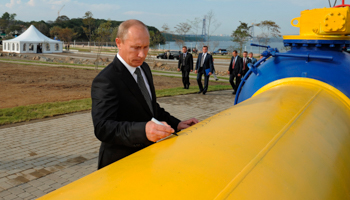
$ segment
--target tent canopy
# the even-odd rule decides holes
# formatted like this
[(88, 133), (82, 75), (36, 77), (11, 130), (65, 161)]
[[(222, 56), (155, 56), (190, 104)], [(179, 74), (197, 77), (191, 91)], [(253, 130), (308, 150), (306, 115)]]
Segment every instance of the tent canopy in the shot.
[(3, 40), (3, 51), (5, 52), (28, 53), (62, 53), (63, 49), (63, 42), (61, 41), (54, 40), (49, 38), (43, 34), (32, 25), (27, 29), (27, 30), (17, 37), (13, 39), (9, 40)]
[(17, 37), (13, 39), (9, 40), (5, 40), (8, 42), (14, 42), (18, 41), (23, 42), (38, 42), (45, 43), (43, 42), (50, 43), (63, 43), (60, 41), (54, 40), (49, 38), (43, 34), (38, 30), (34, 27), (36, 26), (31, 25), (27, 30)]

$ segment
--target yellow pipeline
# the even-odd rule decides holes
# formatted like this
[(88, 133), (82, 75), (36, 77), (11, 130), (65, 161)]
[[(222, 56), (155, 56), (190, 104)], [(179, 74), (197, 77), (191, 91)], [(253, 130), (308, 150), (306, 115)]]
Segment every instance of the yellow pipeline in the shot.
[(255, 96), (180, 133), (178, 137), (174, 137), (153, 145), (53, 192), (40, 199), (48, 199), (350, 199), (350, 100), (338, 90), (320, 81), (304, 78), (287, 78), (268, 84), (256, 93)]

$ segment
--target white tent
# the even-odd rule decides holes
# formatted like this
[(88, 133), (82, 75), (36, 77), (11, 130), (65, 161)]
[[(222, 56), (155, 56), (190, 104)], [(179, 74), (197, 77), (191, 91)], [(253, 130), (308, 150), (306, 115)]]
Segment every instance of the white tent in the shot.
[(54, 40), (47, 37), (35, 28), (35, 26), (31, 25), (27, 30), (17, 37), (13, 39), (9, 40), (4, 40), (3, 43), (3, 50), (4, 52), (27, 53), (62, 53), (63, 47), (63, 42)]

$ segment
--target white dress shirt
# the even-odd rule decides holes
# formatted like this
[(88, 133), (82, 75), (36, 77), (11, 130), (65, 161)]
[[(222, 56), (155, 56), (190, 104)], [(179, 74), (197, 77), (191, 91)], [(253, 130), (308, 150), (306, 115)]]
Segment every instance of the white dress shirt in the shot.
[(237, 58), (238, 56), (234, 57), (234, 61), (236, 64)]
[(204, 61), (205, 59), (205, 58), (207, 54), (208, 53), (203, 53), (202, 55)]
[[(137, 84), (137, 75), (135, 74), (136, 68), (136, 67), (133, 67), (127, 64), (119, 54), (118, 52), (117, 57), (124, 65), (128, 70), (135, 80)], [(138, 68), (139, 68), (141, 72), (147, 89), (151, 98), (151, 100), (153, 99), (152, 96), (150, 88), (148, 81), (144, 72), (140, 66), (137, 67)]]

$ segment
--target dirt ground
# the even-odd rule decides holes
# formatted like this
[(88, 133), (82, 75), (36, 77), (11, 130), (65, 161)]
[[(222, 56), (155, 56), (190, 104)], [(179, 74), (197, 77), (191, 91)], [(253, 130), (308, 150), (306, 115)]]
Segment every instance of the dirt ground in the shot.
[[(65, 101), (77, 99), (90, 98), (90, 90), (92, 81), (99, 71), (91, 70), (53, 67), (37, 66), (31, 66), (18, 64), (0, 63), (0, 108), (4, 108), (49, 102)], [(175, 78), (160, 76), (154, 76), (154, 82), (156, 90), (183, 86), (180, 78)], [(191, 87), (198, 87), (196, 81), (191, 79)], [(226, 83), (215, 82), (211, 82), (210, 85), (225, 84)]]

